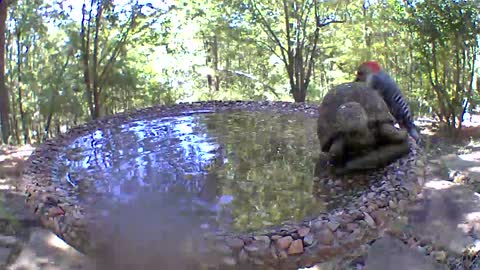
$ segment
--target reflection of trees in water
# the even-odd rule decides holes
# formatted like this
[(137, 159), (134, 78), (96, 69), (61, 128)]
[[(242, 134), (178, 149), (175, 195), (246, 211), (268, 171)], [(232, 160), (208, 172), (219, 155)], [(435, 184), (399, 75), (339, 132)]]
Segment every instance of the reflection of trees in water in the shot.
[(317, 214), (323, 210), (323, 205), (316, 201), (312, 193), (312, 181), (314, 166), (314, 156), (318, 155), (316, 133), (314, 120), (300, 115), (283, 115), (268, 113), (238, 114), (234, 118), (229, 115), (216, 114), (205, 120), (209, 129), (209, 134), (218, 138), (218, 142), (226, 149), (227, 163), (217, 172), (222, 182), (223, 194), (233, 194), (235, 198), (232, 207), (235, 218), (234, 226), (238, 229), (258, 228), (290, 219), (300, 219), (310, 214)]
[[(196, 195), (208, 205), (215, 205), (221, 195), (233, 195), (234, 201), (225, 209), (233, 214), (236, 229), (257, 228), (291, 219), (300, 219), (310, 214), (317, 214), (324, 209), (323, 203), (315, 200), (312, 191), (312, 181), (315, 157), (319, 154), (315, 120), (298, 114), (285, 115), (261, 112), (251, 113), (235, 113), (216, 113), (132, 123), (126, 126), (103, 130), (99, 130), (98, 134), (79, 138), (72, 147), (75, 153), (66, 155), (70, 158), (65, 164), (79, 183), (80, 189), (86, 192), (98, 191), (114, 194), (115, 199), (128, 199), (139, 191), (162, 191)], [(94, 181), (82, 181), (83, 178), (89, 178)]]
[[(203, 167), (207, 164), (213, 155), (206, 153), (199, 143), (199, 138), (192, 135), (190, 128), (194, 127), (197, 123), (186, 117), (171, 119), (164, 119), (160, 122), (147, 122), (133, 123), (127, 126), (102, 130), (94, 134), (77, 139), (76, 143), (72, 147), (77, 154), (70, 156), (66, 164), (76, 179), (89, 178), (94, 181), (85, 181), (79, 180), (81, 189), (87, 192), (97, 191), (112, 193), (119, 197), (131, 195), (140, 189), (145, 191), (192, 192), (199, 192), (205, 177), (200, 175), (203, 171)], [(203, 137), (202, 129), (196, 130), (196, 135)], [(203, 138), (200, 142), (210, 144), (207, 140)]]

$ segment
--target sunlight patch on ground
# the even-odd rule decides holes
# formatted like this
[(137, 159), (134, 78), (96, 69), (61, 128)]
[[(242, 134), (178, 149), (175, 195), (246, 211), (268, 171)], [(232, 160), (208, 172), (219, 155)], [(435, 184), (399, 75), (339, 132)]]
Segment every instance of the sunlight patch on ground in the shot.
[(480, 212), (471, 212), (466, 215), (466, 220), (469, 221), (476, 221), (480, 220)]
[(480, 250), (480, 240), (475, 240), (475, 241), (472, 247), (471, 246), (471, 251), (475, 252), (479, 252)]
[(25, 159), (33, 153), (34, 149), (35, 148), (30, 145), (25, 145), (15, 149), (14, 151), (10, 151), (10, 149), (0, 149), (0, 158), (0, 162), (7, 160), (16, 158), (17, 159)]
[(458, 155), (459, 158), (465, 161), (480, 161), (480, 152), (472, 152), (474, 153)]
[(471, 139), (467, 145), (469, 147), (480, 147), (480, 142), (478, 140), (472, 139)]
[(2, 168), (6, 169), (10, 169), (15, 168), (18, 164), (18, 162), (12, 161), (12, 162), (8, 164), (4, 164), (3, 163)]
[(48, 241), (47, 241), (50, 246), (61, 249), (62, 250), (67, 250), (72, 248), (68, 245), (61, 239), (57, 236), (53, 234), (52, 234), (48, 237)]
[(424, 135), (431, 136), (435, 135), (435, 132), (429, 129), (423, 129), (425, 130), (421, 130), (420, 133)]
[(476, 166), (478, 167), (472, 167), (468, 169), (469, 172), (480, 173), (480, 166)]
[(437, 190), (446, 189), (450, 188), (453, 184), (449, 182), (443, 181), (430, 181), (426, 183), (425, 182), (425, 187), (435, 189)]
[(17, 189), (13, 186), (12, 185), (0, 184), (0, 190), (14, 190)]

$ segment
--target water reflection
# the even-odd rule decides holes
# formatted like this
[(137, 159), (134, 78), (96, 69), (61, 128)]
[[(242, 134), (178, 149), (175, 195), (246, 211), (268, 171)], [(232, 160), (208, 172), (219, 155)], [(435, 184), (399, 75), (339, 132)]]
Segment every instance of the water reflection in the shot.
[(315, 119), (306, 117), (302, 114), (285, 114), (258, 112), (224, 112), (195, 114), (135, 122), (109, 129), (100, 129), (91, 134), (76, 139), (59, 158), (57, 179), (71, 194), (84, 203), (92, 205), (99, 198), (106, 198), (114, 204), (127, 203), (143, 192), (167, 192), (171, 194), (180, 194), (189, 206), (207, 213), (215, 213), (216, 218), (238, 230), (256, 229), (288, 220), (299, 220), (311, 215), (315, 215), (325, 210), (325, 203), (316, 199), (312, 190), (315, 161), (319, 154)]

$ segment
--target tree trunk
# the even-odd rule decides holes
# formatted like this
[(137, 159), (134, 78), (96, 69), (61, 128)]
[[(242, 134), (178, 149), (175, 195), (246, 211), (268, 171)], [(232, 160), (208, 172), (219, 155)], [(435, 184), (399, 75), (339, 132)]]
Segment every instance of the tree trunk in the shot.
[(6, 86), (5, 79), (5, 44), (6, 30), (7, 8), (7, 1), (5, 0), (0, 2), (0, 119), (2, 138), (3, 143), (7, 144), (10, 136), (10, 129), (9, 116), (10, 112), (9, 95), (8, 90)]
[(218, 65), (219, 66), (218, 39), (216, 33), (213, 38), (213, 46), (212, 50), (213, 56), (214, 74), (215, 78), (214, 83), (214, 87), (217, 92), (220, 90), (220, 84), (219, 69)]
[(16, 106), (15, 97), (12, 92), (11, 97), (11, 114), (10, 129), (12, 133), (13, 138), (15, 143), (18, 144), (20, 143), (20, 139), (17, 117), (17, 110)]
[(369, 33), (368, 32), (368, 23), (369, 19), (368, 16), (368, 12), (367, 1), (364, 1), (364, 3), (362, 6), (363, 17), (364, 21), (364, 25), (363, 29), (364, 33), (364, 38), (365, 46), (367, 54), (367, 59), (370, 59), (371, 57), (372, 52), (371, 45), (371, 37)]
[[(57, 89), (53, 89), (53, 91), (50, 102), (49, 113), (47, 118), (47, 122), (45, 127), (43, 140), (45, 141), (48, 137), (50, 129), (51, 123), (53, 117), (54, 111), (54, 106), (56, 102), (56, 98), (58, 95), (58, 91), (55, 90)], [(70, 54), (69, 53), (66, 60), (62, 70), (58, 77), (62, 79), (64, 75), (67, 67), (69, 63), (70, 58)]]
[(99, 36), (99, 32), (100, 30), (103, 12), (103, 5), (102, 1), (97, 1), (97, 11), (95, 25), (94, 45), (93, 52), (93, 63), (92, 67), (93, 81), (93, 93), (94, 113), (93, 118), (96, 119), (101, 116), (101, 108), (100, 93), (99, 80), (98, 67), (99, 63), (98, 58)]
[[(22, 88), (22, 54), (21, 32), (18, 28), (17, 31), (17, 70), (18, 74), (17, 75), (17, 83), (18, 95), (17, 99), (21, 122), (22, 123), (23, 139), (23, 143), (26, 144), (29, 142), (29, 130), (26, 124), (26, 120), (25, 113), (23, 109), (23, 105), (22, 96), (23, 95)], [(18, 26), (19, 22), (17, 25)], [(28, 54), (28, 49), (27, 52)]]
[[(92, 94), (89, 61), (90, 39), (90, 24), (91, 18), (92, 8), (90, 8), (88, 20), (86, 17), (86, 5), (84, 4), (82, 8), (82, 14), (81, 31), (80, 36), (81, 34), (82, 46), (82, 58), (84, 78), (85, 83), (87, 100), (89, 107), (91, 117), (94, 118), (95, 113), (94, 112), (94, 107), (92, 98)], [(93, 0), (92, 3), (93, 5)]]

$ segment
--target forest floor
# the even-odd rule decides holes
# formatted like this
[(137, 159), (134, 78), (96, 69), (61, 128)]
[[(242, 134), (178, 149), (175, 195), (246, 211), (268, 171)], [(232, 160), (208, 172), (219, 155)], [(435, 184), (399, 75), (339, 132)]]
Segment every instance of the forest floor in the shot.
[[(466, 128), (460, 137), (469, 139), (454, 140), (437, 134), (430, 133), (427, 155), (427, 179), (426, 186), (418, 200), (408, 212), (408, 222), (399, 224), (391, 233), (373, 243), (364, 256), (355, 260), (352, 266), (356, 269), (380, 270), (411, 269), (480, 269), (480, 262), (477, 261), (475, 249), (472, 257), (465, 256), (461, 251), (468, 245), (476, 245), (480, 251), (480, 195), (474, 191), (480, 192), (480, 126)], [(21, 173), (24, 163), (34, 149), (30, 145), (21, 147), (0, 147), (0, 269), (17, 270), (64, 270), (75, 269), (90, 270), (91, 266), (87, 258), (68, 245), (52, 233), (42, 228), (35, 217), (25, 207), (25, 199), (20, 182)], [(314, 267), (313, 269), (335, 269), (325, 264)], [(432, 239), (435, 244), (429, 244)]]

